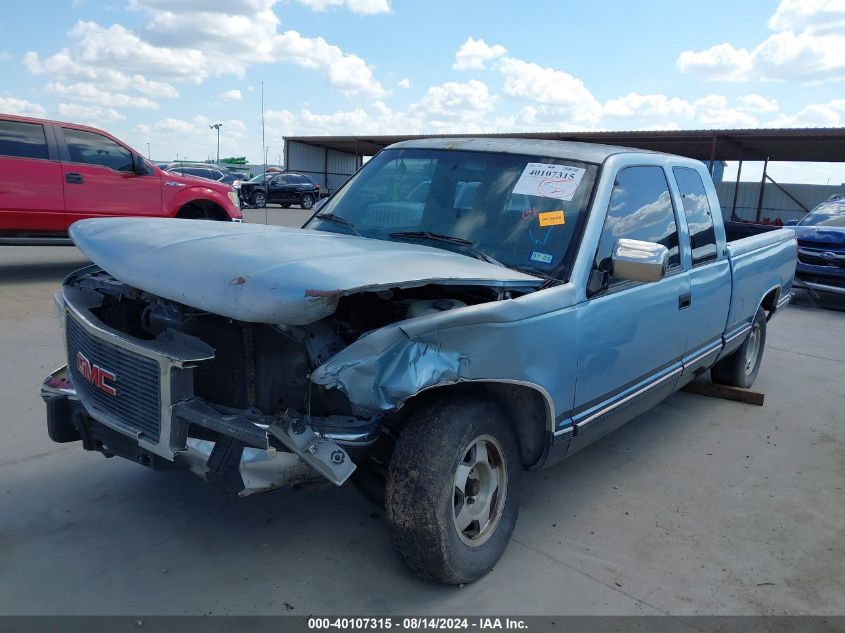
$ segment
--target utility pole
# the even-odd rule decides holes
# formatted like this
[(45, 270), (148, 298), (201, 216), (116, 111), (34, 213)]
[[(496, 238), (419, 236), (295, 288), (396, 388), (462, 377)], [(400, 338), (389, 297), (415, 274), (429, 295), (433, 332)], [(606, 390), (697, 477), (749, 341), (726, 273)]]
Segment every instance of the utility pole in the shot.
[(217, 123), (210, 125), (210, 129), (217, 129), (217, 164), (220, 160), (220, 154), (219, 150), (220, 142), (220, 129), (224, 123)]
[(262, 143), (264, 162), (264, 169), (263, 173), (267, 173), (267, 150), (265, 142), (265, 136), (264, 113), (264, 83), (262, 79), (261, 84), (261, 115), (262, 137)]

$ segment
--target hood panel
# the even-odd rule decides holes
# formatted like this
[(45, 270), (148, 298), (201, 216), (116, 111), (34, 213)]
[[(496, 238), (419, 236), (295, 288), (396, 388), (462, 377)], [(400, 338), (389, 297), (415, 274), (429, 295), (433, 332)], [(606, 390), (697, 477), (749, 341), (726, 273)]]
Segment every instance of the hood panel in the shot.
[(76, 245), (97, 265), (126, 284), (202, 310), (248, 322), (299, 325), (313, 322), (333, 313), (341, 296), (360, 291), (433, 284), (472, 285), (531, 289), (542, 284), (542, 279), (462, 255), (429, 246), (392, 242), (335, 233), (259, 225), (196, 220), (124, 218), (99, 218), (79, 221), (71, 226), (70, 235)]
[(817, 226), (799, 226), (790, 227), (795, 230), (797, 238), (802, 245), (821, 248), (835, 248), (833, 249), (845, 248), (845, 228)]

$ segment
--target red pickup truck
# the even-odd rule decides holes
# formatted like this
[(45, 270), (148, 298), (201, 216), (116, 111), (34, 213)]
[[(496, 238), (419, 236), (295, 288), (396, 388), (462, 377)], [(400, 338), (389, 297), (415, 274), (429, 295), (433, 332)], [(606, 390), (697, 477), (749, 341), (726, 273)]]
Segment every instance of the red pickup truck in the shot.
[(239, 221), (243, 220), (237, 194), (229, 185), (163, 171), (120, 141), (99, 129), (74, 124), (0, 114), (0, 244), (52, 244), (66, 242), (68, 227), (77, 220), (90, 217), (121, 216), (169, 217)]

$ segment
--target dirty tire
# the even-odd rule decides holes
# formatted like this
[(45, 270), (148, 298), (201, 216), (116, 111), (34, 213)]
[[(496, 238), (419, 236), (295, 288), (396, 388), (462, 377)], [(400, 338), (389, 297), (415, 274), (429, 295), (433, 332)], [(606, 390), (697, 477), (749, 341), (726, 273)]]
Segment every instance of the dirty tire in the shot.
[(261, 191), (254, 193), (251, 199), (251, 203), (253, 207), (258, 208), (262, 208), (266, 206), (266, 194)]
[(312, 208), (314, 204), (314, 199), (313, 195), (309, 194), (304, 194), (300, 200), (300, 204), (301, 208), (307, 210)]
[(711, 378), (714, 383), (744, 388), (749, 388), (753, 385), (760, 368), (766, 340), (766, 318), (763, 309), (759, 308), (752, 323), (752, 329), (741, 346), (737, 350), (714, 365), (711, 369)]
[[(445, 583), (458, 584), (472, 582), (490, 571), (503, 553), (511, 537), (518, 515), (521, 466), (517, 441), (509, 423), (500, 409), (494, 403), (475, 397), (460, 396), (431, 401), (412, 414), (400, 434), (389, 466), (386, 493), (386, 511), (395, 552), (410, 571), (419, 576)], [(498, 452), (504, 464), (487, 472), (500, 471), (492, 478), (500, 482), (497, 493), (488, 497), (493, 499), (497, 521), (488, 523), (485, 532), (477, 522), (470, 525), (481, 530), (476, 544), (469, 544), (466, 532), (459, 532), (456, 516), (462, 496), (455, 485), (460, 465), (472, 462), (473, 449), (465, 453), (466, 448), (479, 441), (485, 444), (491, 458)], [(485, 507), (480, 505), (465, 506), (470, 509)], [(476, 472), (471, 485), (476, 486)], [(503, 491), (504, 499), (497, 497)]]

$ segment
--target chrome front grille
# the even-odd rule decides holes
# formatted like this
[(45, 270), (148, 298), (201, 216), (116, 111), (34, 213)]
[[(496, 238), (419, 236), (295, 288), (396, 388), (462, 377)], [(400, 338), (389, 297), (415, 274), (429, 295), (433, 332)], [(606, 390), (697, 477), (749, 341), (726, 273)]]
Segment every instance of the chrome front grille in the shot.
[[(114, 422), (132, 431), (139, 432), (156, 444), (159, 440), (161, 431), (161, 393), (159, 364), (154, 360), (114, 345), (90, 333), (68, 311), (66, 321), (66, 336), (68, 356), (68, 368), (72, 381), (83, 404), (105, 414)], [(106, 389), (98, 387), (87, 378), (80, 369), (79, 353), (90, 363), (113, 374), (115, 379), (106, 380)]]

